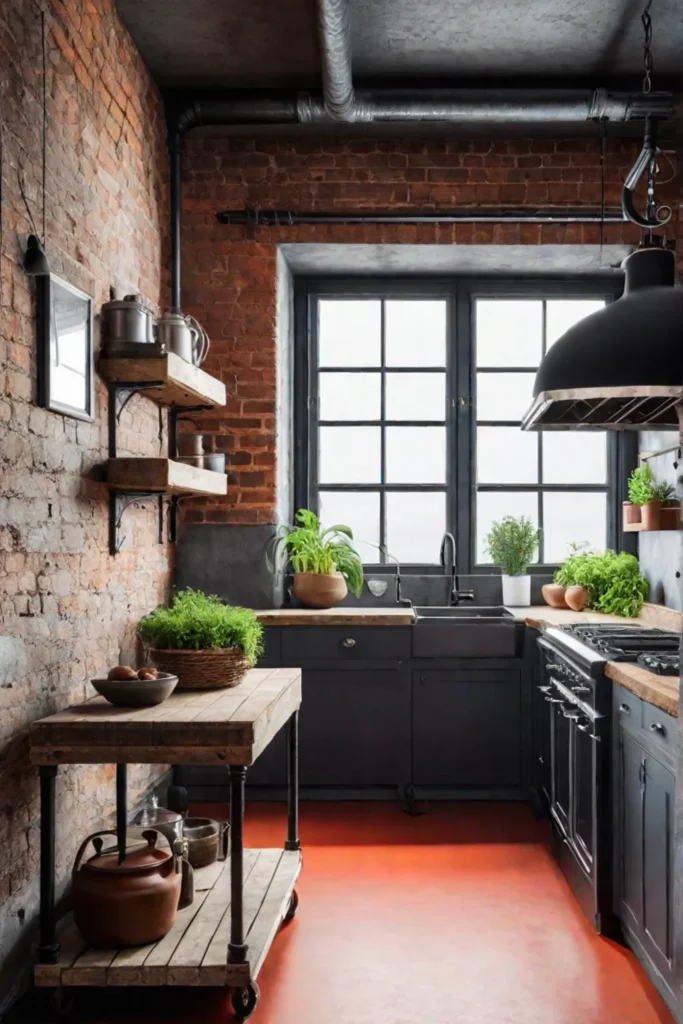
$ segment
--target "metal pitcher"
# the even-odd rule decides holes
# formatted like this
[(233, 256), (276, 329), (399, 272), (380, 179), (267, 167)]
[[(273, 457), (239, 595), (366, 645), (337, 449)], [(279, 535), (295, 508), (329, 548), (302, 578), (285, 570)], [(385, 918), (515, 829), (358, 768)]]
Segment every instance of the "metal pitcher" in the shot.
[(168, 351), (173, 352), (190, 363), (199, 366), (204, 362), (209, 349), (209, 340), (207, 334), (194, 317), (177, 312), (170, 312), (156, 322), (157, 341)]

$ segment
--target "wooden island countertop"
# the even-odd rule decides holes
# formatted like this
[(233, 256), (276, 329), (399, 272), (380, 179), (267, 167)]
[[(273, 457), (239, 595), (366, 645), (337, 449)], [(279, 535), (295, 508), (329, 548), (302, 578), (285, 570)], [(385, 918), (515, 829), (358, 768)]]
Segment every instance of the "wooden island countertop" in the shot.
[(368, 607), (338, 606), (330, 609), (311, 609), (298, 607), (258, 610), (254, 612), (261, 623), (268, 626), (302, 626), (306, 625), (327, 626), (339, 626), (360, 625), (367, 626), (390, 625), (409, 626), (415, 622), (415, 611), (409, 607), (388, 607), (376, 606)]

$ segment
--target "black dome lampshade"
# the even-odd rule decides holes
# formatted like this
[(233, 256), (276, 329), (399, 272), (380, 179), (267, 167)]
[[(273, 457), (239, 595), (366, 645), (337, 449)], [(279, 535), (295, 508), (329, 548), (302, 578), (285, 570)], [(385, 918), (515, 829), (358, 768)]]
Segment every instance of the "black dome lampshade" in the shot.
[(23, 268), (26, 274), (30, 276), (45, 276), (50, 274), (50, 269), (46, 254), (42, 244), (38, 236), (34, 234), (29, 234), (27, 242), (27, 247), (24, 255), (23, 264)]
[(683, 289), (674, 286), (675, 265), (673, 252), (661, 247), (649, 247), (636, 250), (624, 260), (625, 286), (623, 297), (572, 326), (548, 351), (539, 368), (534, 385), (534, 401), (522, 423), (523, 429), (612, 428), (655, 426), (679, 426), (678, 408), (683, 402)]

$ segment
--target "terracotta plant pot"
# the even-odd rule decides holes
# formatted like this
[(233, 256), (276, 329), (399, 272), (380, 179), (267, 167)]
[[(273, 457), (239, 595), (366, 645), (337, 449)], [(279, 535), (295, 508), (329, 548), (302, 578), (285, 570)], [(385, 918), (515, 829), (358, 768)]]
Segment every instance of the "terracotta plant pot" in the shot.
[(341, 573), (336, 573), (332, 575), (325, 575), (309, 573), (298, 573), (294, 575), (293, 592), (298, 601), (306, 607), (323, 609), (332, 608), (341, 602), (347, 594), (347, 585), (345, 579)]
[(566, 588), (560, 584), (551, 583), (542, 586), (542, 595), (547, 604), (551, 607), (556, 608), (567, 608), (566, 596)]
[(661, 529), (661, 502), (657, 501), (649, 501), (641, 507), (641, 521), (644, 530), (651, 531), (656, 531)]
[(567, 588), (565, 596), (567, 606), (574, 611), (581, 611), (588, 603), (589, 599), (589, 595), (588, 591), (584, 586), (574, 585)]
[(681, 526), (681, 506), (680, 504), (672, 506), (663, 506), (660, 511), (660, 528), (663, 530), (678, 530)]
[(623, 526), (641, 522), (641, 507), (630, 502), (623, 502)]

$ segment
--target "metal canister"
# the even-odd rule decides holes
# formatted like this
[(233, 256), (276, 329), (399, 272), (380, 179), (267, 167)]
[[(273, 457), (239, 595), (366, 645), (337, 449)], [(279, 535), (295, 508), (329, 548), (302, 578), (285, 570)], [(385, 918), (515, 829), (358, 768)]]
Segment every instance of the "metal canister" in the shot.
[(152, 344), (154, 340), (154, 314), (138, 294), (129, 294), (120, 300), (112, 299), (101, 307), (101, 327), (103, 344), (106, 348), (128, 344)]

